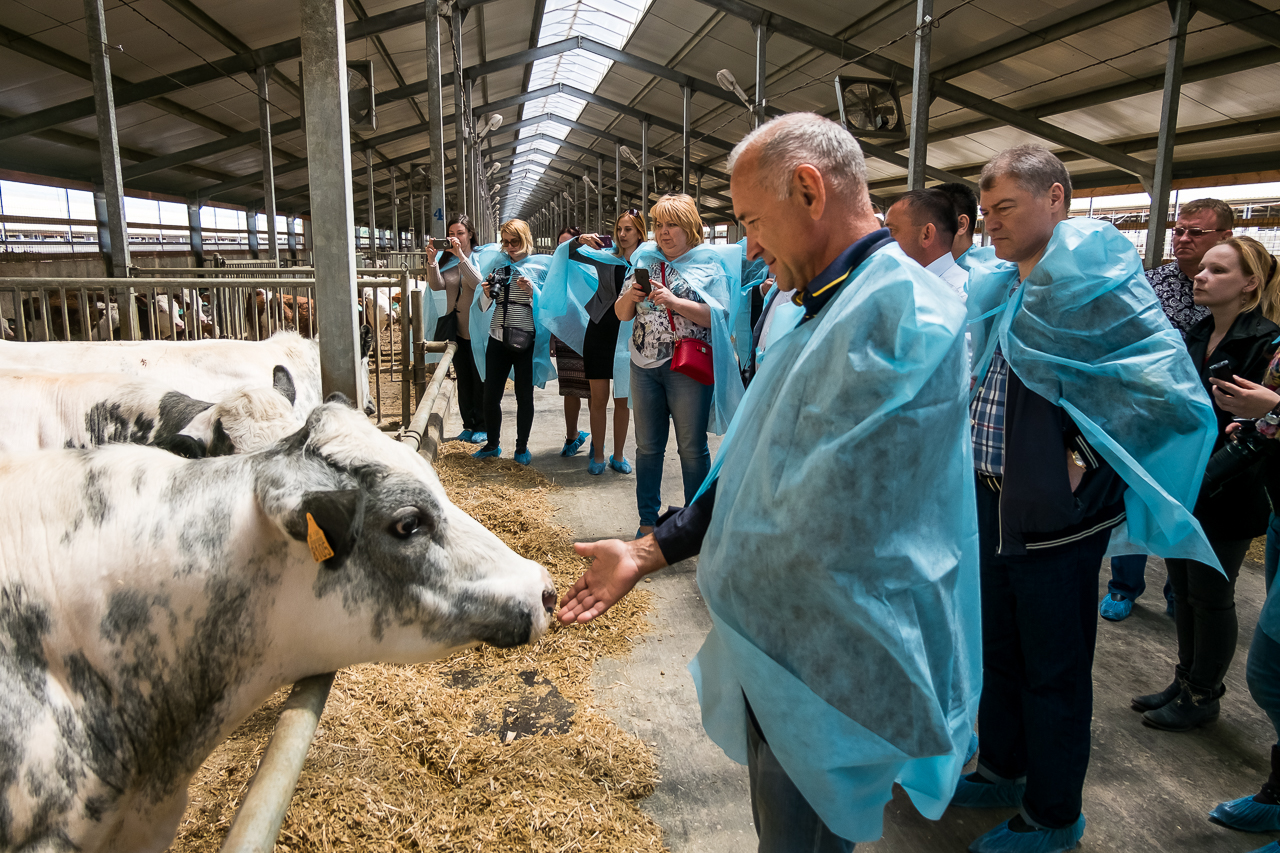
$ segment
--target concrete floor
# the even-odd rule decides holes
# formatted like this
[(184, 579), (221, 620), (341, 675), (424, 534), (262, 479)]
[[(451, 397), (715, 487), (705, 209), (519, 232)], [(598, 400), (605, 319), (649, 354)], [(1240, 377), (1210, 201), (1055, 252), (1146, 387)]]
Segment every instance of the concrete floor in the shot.
[[(1253, 851), (1280, 836), (1239, 833), (1207, 822), (1206, 815), (1217, 802), (1256, 792), (1268, 773), (1268, 754), (1275, 732), (1248, 695), (1243, 671), (1248, 647), (1264, 596), (1260, 564), (1247, 560), (1236, 589), (1241, 634), (1219, 722), (1189, 734), (1169, 734), (1146, 728), (1129, 706), (1130, 696), (1162, 689), (1171, 680), (1176, 651), (1173, 624), (1164, 614), (1162, 561), (1152, 558), (1148, 568), (1148, 590), (1125, 623), (1100, 622), (1096, 661), (1093, 753), (1083, 801), (1088, 828), (1078, 849), (1084, 853), (1143, 851)], [(686, 668), (709, 629), (709, 619), (695, 583), (695, 559), (651, 575), (645, 585), (654, 593), (653, 630), (626, 661), (605, 661), (596, 674), (597, 699), (621, 725), (654, 746), (663, 780), (644, 806), (664, 829), (666, 842), (674, 853), (737, 853), (755, 848), (745, 768), (732, 762), (703, 733), (693, 684)], [(557, 519), (582, 540), (633, 536), (637, 522), (633, 475), (588, 476), (586, 450), (571, 459), (557, 456), (564, 439), (563, 407), (554, 383), (535, 393), (536, 418), (529, 445), (535, 467), (564, 488), (550, 496), (559, 509)], [(971, 840), (1013, 814), (1008, 811), (951, 810), (937, 823), (920, 817), (900, 789), (887, 807), (884, 839), (857, 848), (878, 853), (961, 853)], [(663, 499), (676, 504), (682, 497), (674, 433), (664, 469)], [(504, 398), (504, 456), (514, 449), (514, 397)], [(446, 436), (462, 429), (454, 411)], [(1104, 594), (1108, 570), (1100, 575), (1099, 598)], [(590, 428), (584, 400), (580, 427)], [(634, 440), (629, 438), (627, 456), (634, 463)], [(719, 439), (710, 438), (713, 456)]]

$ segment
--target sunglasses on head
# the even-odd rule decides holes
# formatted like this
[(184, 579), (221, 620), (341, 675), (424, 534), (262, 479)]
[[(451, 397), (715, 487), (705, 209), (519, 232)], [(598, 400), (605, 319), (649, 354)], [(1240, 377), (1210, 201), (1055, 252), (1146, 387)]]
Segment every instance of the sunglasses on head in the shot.
[(1176, 237), (1180, 237), (1186, 235), (1194, 239), (1202, 236), (1208, 233), (1217, 233), (1227, 231), (1231, 229), (1202, 229), (1194, 227), (1183, 227), (1179, 226), (1171, 229), (1171, 233)]

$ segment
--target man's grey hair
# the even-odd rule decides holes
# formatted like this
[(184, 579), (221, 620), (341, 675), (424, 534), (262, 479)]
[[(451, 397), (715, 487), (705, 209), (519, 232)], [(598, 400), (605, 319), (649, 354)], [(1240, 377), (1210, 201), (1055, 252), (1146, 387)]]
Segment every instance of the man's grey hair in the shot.
[(830, 193), (856, 208), (869, 206), (866, 182), (866, 168), (862, 151), (853, 135), (837, 123), (813, 113), (791, 113), (768, 121), (746, 136), (729, 154), (728, 171), (732, 172), (739, 158), (748, 150), (754, 150), (757, 158), (755, 165), (757, 183), (781, 200), (789, 197), (795, 172), (800, 165), (809, 164), (820, 172)]
[(1023, 145), (1003, 150), (984, 166), (979, 179), (979, 185), (982, 190), (989, 190), (998, 178), (1007, 175), (1013, 177), (1023, 190), (1041, 196), (1047, 194), (1055, 182), (1064, 188), (1064, 208), (1070, 208), (1072, 189), (1070, 175), (1064, 163), (1047, 149), (1036, 145)]

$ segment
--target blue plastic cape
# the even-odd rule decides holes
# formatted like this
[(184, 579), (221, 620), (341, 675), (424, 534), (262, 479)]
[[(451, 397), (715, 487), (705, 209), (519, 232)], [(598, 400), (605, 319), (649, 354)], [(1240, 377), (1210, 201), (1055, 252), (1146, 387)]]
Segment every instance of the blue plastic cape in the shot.
[(632, 266), (648, 266), (662, 262), (672, 266), (711, 308), (711, 339), (714, 373), (713, 400), (708, 429), (715, 434), (723, 434), (734, 416), (744, 391), (739, 365), (729, 327), (731, 294), (740, 290), (741, 262), (734, 253), (722, 246), (698, 245), (673, 261), (666, 258), (653, 242), (644, 242), (632, 255)]
[[(594, 295), (598, 285), (595, 268), (572, 260), (568, 257), (573, 241), (567, 241), (559, 246), (553, 256), (542, 288), (537, 317), (538, 322), (580, 355), (583, 350), (585, 332), (590, 319), (585, 307)], [(613, 365), (614, 398), (629, 398), (630, 357), (628, 343), (631, 336), (633, 320), (620, 323)], [(632, 265), (622, 256), (581, 246), (579, 252), (601, 263), (623, 266), (629, 271)]]
[[(431, 289), (423, 279), (422, 285), (426, 288), (424, 293), (425, 323), (424, 329), (427, 335), (432, 335), (440, 318), (444, 316), (447, 309), (447, 292), (443, 290), (437, 291)], [(450, 253), (447, 260), (438, 269), (442, 273), (458, 264), (458, 258)], [(434, 363), (440, 361), (443, 356), (439, 353), (426, 353), (425, 358), (425, 363)]]
[[(552, 259), (547, 255), (531, 255), (515, 263), (493, 243), (475, 248), (471, 260), (478, 270), (482, 281), (495, 269), (504, 265), (512, 265), (533, 283), (533, 310), (535, 325), (533, 376), (534, 384), (541, 388), (557, 375), (550, 358), (550, 332), (537, 323), (542, 284)], [(469, 316), (469, 328), (476, 367), (481, 379), (485, 380), (485, 356), (490, 340), (490, 328), (495, 307), (492, 302), (486, 312), (479, 309), (484, 287), (477, 285)]]
[(968, 413), (963, 307), (945, 284), (889, 245), (871, 254), (816, 317), (778, 340), (750, 386), (712, 469), (718, 480), (714, 511), (697, 569), (698, 582), (714, 626), (691, 668), (698, 691), (705, 730), (733, 760), (747, 763), (744, 693), (778, 759), (807, 800), (835, 833), (854, 841), (872, 840), (882, 835), (883, 809), (897, 780), (923, 814), (937, 820), (950, 800), (966, 756), (981, 690), (980, 614), (976, 504)]
[(997, 342), (1012, 370), (1029, 389), (1066, 410), (1085, 437), (1126, 481), (1126, 521), (1113, 531), (1107, 555), (1142, 554), (1194, 559), (1217, 568), (1218, 562), (1192, 512), (1218, 427), (1211, 404), (1179, 334), (1171, 326), (1146, 278), (1135, 247), (1110, 223), (1079, 217), (1058, 224), (1041, 260), (1019, 288), (1017, 265), (997, 260), (991, 248), (972, 250), (961, 259), (970, 272), (969, 312), (974, 362), (975, 393), (989, 365)]
[(746, 238), (734, 244), (713, 246), (725, 255), (726, 263), (738, 262), (741, 266), (740, 286), (731, 293), (730, 304), (730, 332), (736, 356), (741, 366), (745, 366), (749, 361), (752, 345), (751, 292), (769, 276), (768, 266), (761, 260), (749, 261), (746, 256)]
[[(763, 337), (756, 349), (756, 357), (757, 371), (767, 356), (770, 347), (796, 327), (804, 315), (804, 306), (796, 305), (789, 297), (779, 302), (774, 308), (774, 315), (768, 327), (767, 335)], [(775, 283), (764, 297), (765, 311), (777, 295), (778, 289)]]

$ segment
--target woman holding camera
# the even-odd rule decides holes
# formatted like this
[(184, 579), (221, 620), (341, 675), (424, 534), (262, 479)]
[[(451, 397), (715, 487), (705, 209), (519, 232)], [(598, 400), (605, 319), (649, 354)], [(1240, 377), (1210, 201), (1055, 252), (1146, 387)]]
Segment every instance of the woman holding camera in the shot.
[[(577, 455), (591, 433), (580, 431), (578, 427), (582, 399), (590, 397), (590, 387), (585, 372), (583, 357), (579, 352), (552, 332), (551, 350), (557, 372), (559, 394), (563, 398), (566, 428), (565, 439), (560, 455), (566, 457)], [(580, 227), (570, 225), (561, 229), (556, 238), (557, 247), (578, 238), (581, 233)]]
[(481, 444), (487, 441), (483, 407), (483, 384), (472, 353), (469, 326), (470, 308), (481, 277), (470, 258), (475, 244), (476, 232), (466, 214), (456, 214), (449, 219), (446, 233), (450, 248), (444, 256), (437, 250), (434, 240), (428, 240), (425, 249), (427, 257), (426, 276), (430, 290), (446, 292), (446, 311), (437, 324), (433, 339), (440, 341), (455, 340), (458, 344), (453, 361), (456, 377), (459, 411), (463, 424), (463, 430), (456, 440)]
[[(1169, 731), (1186, 731), (1214, 720), (1219, 716), (1219, 698), (1224, 694), (1223, 679), (1233, 658), (1238, 631), (1234, 599), (1235, 582), (1251, 540), (1266, 531), (1268, 514), (1263, 465), (1253, 464), (1220, 482), (1204, 482), (1194, 511), (1224, 571), (1193, 560), (1167, 558), (1166, 563), (1175, 598), (1175, 620), (1179, 649), (1173, 684), (1159, 693), (1136, 697), (1132, 703), (1146, 725)], [(1262, 246), (1250, 238), (1230, 238), (1207, 251), (1194, 283), (1193, 300), (1212, 312), (1188, 331), (1186, 344), (1208, 392), (1213, 377), (1235, 376), (1256, 384), (1263, 379), (1280, 327), (1267, 316), (1276, 314), (1277, 280), (1274, 261)], [(1222, 450), (1233, 414), (1221, 405), (1222, 391), (1212, 393), (1220, 432), (1214, 452)]]
[[(672, 194), (661, 198), (651, 210), (655, 241), (639, 246), (632, 257), (634, 268), (614, 306), (620, 322), (634, 321), (630, 341), (630, 388), (636, 435), (636, 486), (639, 521), (638, 537), (651, 533), (660, 513), (663, 460), (672, 421), (675, 425), (686, 505), (691, 501), (711, 468), (707, 437), (709, 425), (723, 432), (743, 391), (728, 332), (729, 296), (740, 284), (741, 264), (703, 244), (703, 224), (692, 197)], [(686, 362), (691, 349), (701, 353)]]
[(473, 456), (479, 459), (501, 456), (502, 401), (508, 376), (513, 375), (517, 405), (517, 428), (515, 462), (527, 466), (532, 461), (527, 445), (534, 417), (533, 388), (536, 383), (540, 387), (556, 375), (549, 362), (550, 334), (544, 329), (538, 329), (534, 319), (542, 281), (548, 267), (547, 256), (531, 256), (534, 244), (528, 224), (521, 220), (509, 220), (500, 227), (501, 252), (484, 246), (480, 267), (483, 278), (470, 316), (472, 344), (484, 383), (484, 408), (487, 442)]

